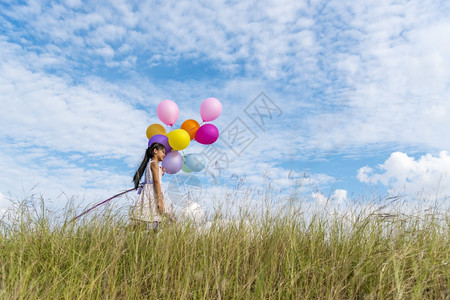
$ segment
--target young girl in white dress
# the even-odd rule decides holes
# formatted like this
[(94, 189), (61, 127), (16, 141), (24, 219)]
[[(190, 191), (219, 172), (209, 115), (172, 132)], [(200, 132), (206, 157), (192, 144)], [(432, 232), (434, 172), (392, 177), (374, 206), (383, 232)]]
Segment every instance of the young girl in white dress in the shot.
[[(134, 208), (133, 209), (131, 218), (138, 223), (143, 223), (147, 225), (147, 228), (157, 229), (161, 221), (166, 217), (173, 218), (173, 208), (171, 204), (166, 201), (163, 189), (161, 184), (162, 180), (162, 176), (164, 172), (163, 168), (158, 165), (165, 158), (165, 146), (159, 143), (154, 143), (146, 150), (144, 158), (134, 176), (133, 179), (135, 189), (138, 189), (139, 197)], [(140, 185), (140, 180), (144, 173), (145, 171), (145, 181)]]

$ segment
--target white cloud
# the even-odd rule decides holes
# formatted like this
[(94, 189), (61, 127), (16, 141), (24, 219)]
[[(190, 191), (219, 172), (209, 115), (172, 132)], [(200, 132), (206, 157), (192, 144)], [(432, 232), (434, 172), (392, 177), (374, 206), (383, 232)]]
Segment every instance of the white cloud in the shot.
[(346, 203), (348, 199), (347, 198), (347, 191), (342, 189), (336, 189), (333, 194), (328, 197), (327, 197), (321, 192), (314, 192), (311, 194), (312, 200), (313, 198), (316, 202), (316, 203), (322, 206), (328, 205), (328, 202), (333, 203), (338, 206)]
[(107, 59), (108, 58), (110, 59), (114, 57), (114, 51), (110, 46), (106, 46), (106, 47), (96, 49), (96, 52), (102, 56), (103, 56)]
[(319, 192), (315, 192), (311, 194), (311, 196), (317, 203), (321, 205), (325, 205), (327, 203), (327, 199), (323, 193)]
[(344, 203), (347, 199), (347, 191), (342, 189), (338, 189), (334, 191), (333, 199), (338, 203)]
[(48, 147), (49, 149), (66, 152), (74, 151), (109, 157), (129, 157), (130, 153), (136, 153), (137, 144), (141, 135), (139, 128), (146, 128), (147, 122), (145, 112), (138, 110), (111, 93), (106, 84), (100, 81), (92, 82), (93, 86), (74, 85), (66, 79), (37, 71), (26, 53), (17, 53), (21, 58), (12, 53), (15, 49), (11, 44), (1, 41), (0, 76), (0, 92), (1, 96), (0, 109), (0, 136), (12, 139), (19, 143), (24, 143), (30, 146)]
[(78, 7), (80, 7), (82, 5), (82, 1), (80, 0), (65, 0), (65, 2), (68, 6), (73, 8)]
[(1, 215), (1, 210), (3, 210), (9, 207), (10, 205), (10, 203), (6, 196), (2, 193), (0, 191), (0, 217)]
[[(141, 157), (146, 146), (145, 130), (149, 122), (147, 113), (134, 107), (118, 95), (121, 87), (111, 85), (97, 78), (91, 78), (87, 84), (74, 85), (69, 79), (48, 74), (42, 70), (42, 63), (32, 54), (25, 52), (13, 44), (0, 40), (0, 141), (2, 145), (0, 158), (1, 174), (0, 191), (12, 194), (20, 200), (30, 192), (42, 193), (45, 198), (57, 202), (62, 193), (83, 198), (86, 191), (90, 192), (87, 201), (91, 201), (97, 197), (104, 197), (130, 185), (132, 174), (123, 174), (126, 170), (120, 170), (109, 164), (101, 165), (102, 159), (124, 162), (132, 169)], [(25, 195), (16, 194), (23, 190)], [(29, 191), (36, 185), (35, 191)], [(100, 162), (95, 164), (88, 160)]]
[[(105, 50), (111, 47), (115, 50), (124, 44), (133, 45), (133, 50), (147, 57), (162, 55), (166, 64), (175, 63), (177, 58), (209, 60), (216, 61), (215, 67), (232, 73), (242, 69), (237, 68), (241, 63), (244, 70), (263, 75), (271, 79), (280, 79), (306, 70), (320, 72), (312, 55), (319, 51), (316, 41), (315, 34), (312, 30), (315, 7), (308, 7), (305, 1), (288, 1), (238, 2), (232, 3), (219, 1), (204, 3), (192, 3), (176, 1), (165, 1), (157, 4), (150, 1), (144, 1), (134, 4), (118, 1), (112, 3), (88, 1), (83, 4), (83, 10), (74, 11), (69, 7), (76, 7), (79, 3), (75, 1), (68, 1), (67, 7), (55, 4), (44, 5), (45, 14), (37, 14), (41, 9), (32, 9), (28, 6), (15, 6), (6, 12), (12, 18), (26, 23), (35, 36), (45, 43), (53, 44), (65, 49), (65, 55), (75, 60), (82, 58), (88, 53), (97, 53), (104, 56)], [(109, 50), (105, 58), (109, 60), (127, 60), (126, 56), (114, 57)]]
[(340, 108), (333, 112), (321, 112), (309, 121), (312, 132), (312, 145), (329, 149), (359, 147), (363, 145), (376, 145), (380, 148), (387, 144), (407, 145), (432, 150), (450, 148), (450, 140), (442, 138), (450, 127), (450, 119), (448, 115), (450, 111), (450, 56), (450, 36), (443, 33), (450, 31), (450, 23), (447, 18), (448, 4), (443, 2), (404, 1), (399, 3), (388, 1), (366, 1), (352, 4), (349, 8), (354, 16), (347, 19), (341, 35), (348, 38), (344, 47), (352, 45), (350, 49), (331, 54), (331, 58), (336, 60), (335, 65), (340, 83), (348, 88), (341, 98), (331, 86), (330, 103)]
[(131, 186), (131, 174), (125, 175), (107, 166), (85, 166), (77, 160), (72, 160), (63, 157), (57, 158), (51, 156), (51, 153), (44, 149), (30, 149), (21, 153), (17, 150), (5, 153), (4, 151), (0, 157), (0, 164), (2, 180), (0, 184), (1, 191), (11, 194), (11, 198), (15, 201), (21, 201), (34, 195), (38, 197), (42, 196), (51, 203), (60, 208), (65, 205), (68, 198), (75, 197), (78, 205), (85, 201), (91, 202), (99, 200), (128, 188)]
[(410, 195), (422, 197), (433, 200), (437, 198), (450, 196), (450, 184), (448, 178), (450, 171), (450, 157), (446, 151), (441, 151), (437, 157), (430, 154), (423, 155), (418, 159), (409, 156), (405, 153), (399, 152), (392, 153), (388, 159), (375, 170), (367, 166), (359, 169), (357, 177), (360, 181), (373, 184), (382, 184), (390, 188), (391, 192), (396, 194), (401, 193), (406, 193)]

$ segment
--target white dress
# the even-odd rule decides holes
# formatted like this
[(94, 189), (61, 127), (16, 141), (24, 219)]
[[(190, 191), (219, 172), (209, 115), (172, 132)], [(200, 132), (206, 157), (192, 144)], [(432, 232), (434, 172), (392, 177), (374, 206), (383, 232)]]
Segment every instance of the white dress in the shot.
[[(153, 183), (153, 175), (150, 168), (151, 160), (147, 165), (145, 172), (145, 178), (144, 185), (140, 193), (137, 201), (135, 206), (132, 211), (132, 218), (138, 221), (149, 222), (161, 222), (164, 217), (160, 212), (158, 208), (158, 200), (157, 196), (156, 189)], [(173, 206), (165, 200), (165, 193), (161, 183), (161, 190), (165, 213), (168, 214), (173, 214)], [(159, 166), (159, 182), (162, 183), (162, 170)]]

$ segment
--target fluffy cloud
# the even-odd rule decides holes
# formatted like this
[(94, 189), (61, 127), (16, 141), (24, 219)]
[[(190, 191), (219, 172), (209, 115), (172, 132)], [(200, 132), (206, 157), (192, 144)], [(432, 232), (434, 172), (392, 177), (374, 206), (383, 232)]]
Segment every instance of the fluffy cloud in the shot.
[(99, 63), (104, 61), (111, 67), (122, 61), (133, 61), (128, 57), (138, 55), (142, 64), (149, 61), (152, 66), (156, 61), (148, 58), (155, 57), (162, 64), (175, 64), (180, 59), (215, 61), (214, 67), (234, 74), (238, 71), (255, 72), (271, 79), (282, 78), (308, 70), (320, 72), (314, 55), (320, 51), (312, 27), (314, 23), (313, 17), (318, 7), (308, 6), (306, 1), (270, 1), (250, 2), (232, 2), (218, 1), (202, 3), (198, 2), (192, 3), (176, 1), (166, 1), (159, 3), (148, 1), (141, 1), (134, 3), (119, 1), (112, 3), (88, 1), (79, 10), (79, 1), (67, 1), (65, 5), (53, 3), (47, 4), (31, 1), (26, 5), (15, 5), (4, 11), (9, 20), (24, 22), (25, 31), (17, 31), (13, 34), (21, 44), (28, 36), (22, 32), (27, 32), (43, 44), (39, 47), (45, 52), (49, 44), (61, 50), (61, 56), (74, 61), (83, 61), (86, 54)]
[(450, 182), (448, 178), (450, 170), (450, 157), (446, 151), (441, 151), (438, 156), (427, 154), (417, 159), (401, 152), (393, 152), (390, 156), (384, 163), (379, 165), (376, 170), (368, 166), (359, 169), (357, 177), (362, 182), (374, 184), (381, 184), (386, 186), (390, 189), (392, 193), (405, 193), (433, 200), (441, 197), (450, 196)]
[[(133, 167), (141, 156), (145, 147), (145, 140), (141, 139), (142, 133), (148, 125), (148, 115), (142, 110), (135, 108), (131, 103), (122, 99), (119, 85), (111, 85), (98, 78), (93, 78), (87, 83), (76, 85), (66, 77), (47, 73), (41, 59), (14, 44), (0, 39), (0, 141), (2, 145), (0, 159), (1, 175), (0, 190), (5, 193), (10, 193), (22, 201), (26, 195), (16, 194), (23, 190), (25, 194), (44, 192), (44, 197), (55, 200), (65, 193), (70, 197), (77, 195), (81, 197), (86, 190), (92, 191), (88, 201), (92, 201), (96, 196), (103, 197), (110, 190), (116, 191), (130, 183), (131, 174), (122, 174), (128, 172), (127, 167)], [(116, 165), (118, 161), (123, 167), (112, 166), (113, 159)]]
[(9, 206), (9, 202), (5, 195), (4, 194), (0, 192), (0, 209), (3, 209)]
[(125, 157), (134, 152), (139, 136), (137, 128), (142, 128), (146, 126), (146, 114), (123, 101), (106, 88), (105, 84), (99, 81), (91, 86), (81, 86), (74, 85), (67, 79), (51, 75), (36, 69), (33, 63), (33, 58), (10, 43), (0, 41), (1, 48), (0, 69), (0, 92), (2, 99), (0, 103), (0, 137), (6, 137), (29, 146), (35, 145), (65, 152), (75, 151), (113, 157)]
[[(331, 149), (347, 149), (364, 145), (373, 145), (383, 148), (387, 144), (407, 145), (430, 149), (450, 149), (449, 139), (443, 139), (450, 125), (450, 103), (448, 99), (450, 95), (450, 58), (447, 54), (450, 50), (450, 36), (442, 33), (450, 31), (450, 24), (447, 17), (449, 7), (447, 2), (399, 1), (366, 1), (355, 3), (347, 7), (350, 13), (345, 16), (340, 5), (337, 11), (344, 16), (344, 25), (340, 34), (344, 39), (343, 51), (337, 51), (330, 55), (337, 73), (336, 80), (343, 86), (342, 93), (331, 87), (331, 93), (326, 95), (330, 104), (340, 108), (335, 112), (320, 112), (310, 120), (313, 133), (312, 141), (316, 146)], [(352, 45), (351, 49), (345, 48)]]
[(342, 189), (338, 189), (334, 191), (334, 192), (331, 196), (327, 198), (322, 192), (315, 192), (311, 194), (311, 197), (315, 200), (317, 204), (322, 205), (322, 206), (327, 205), (328, 202), (331, 201), (331, 203), (338, 205), (344, 204), (347, 200), (347, 191)]

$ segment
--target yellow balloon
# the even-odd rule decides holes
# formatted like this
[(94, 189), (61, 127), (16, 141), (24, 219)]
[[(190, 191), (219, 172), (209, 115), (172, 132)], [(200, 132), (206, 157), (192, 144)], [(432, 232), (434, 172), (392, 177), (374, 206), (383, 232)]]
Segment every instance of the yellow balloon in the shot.
[(147, 138), (149, 139), (153, 136), (159, 134), (163, 135), (167, 135), (165, 128), (161, 125), (156, 123), (149, 126), (146, 131)]
[(182, 150), (186, 148), (190, 143), (190, 137), (189, 133), (182, 129), (177, 129), (168, 133), (168, 141), (173, 150)]

